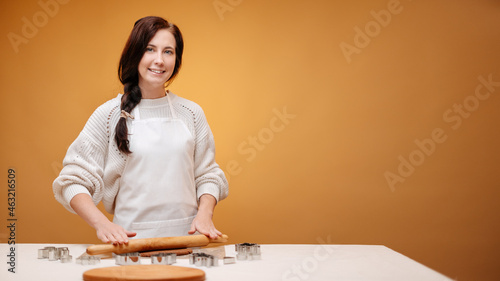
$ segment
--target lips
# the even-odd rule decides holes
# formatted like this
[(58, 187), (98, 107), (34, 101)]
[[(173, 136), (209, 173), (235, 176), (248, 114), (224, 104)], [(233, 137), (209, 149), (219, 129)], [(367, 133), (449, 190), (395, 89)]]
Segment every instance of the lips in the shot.
[(148, 68), (148, 70), (156, 74), (162, 74), (166, 72), (167, 71), (161, 70), (152, 69)]

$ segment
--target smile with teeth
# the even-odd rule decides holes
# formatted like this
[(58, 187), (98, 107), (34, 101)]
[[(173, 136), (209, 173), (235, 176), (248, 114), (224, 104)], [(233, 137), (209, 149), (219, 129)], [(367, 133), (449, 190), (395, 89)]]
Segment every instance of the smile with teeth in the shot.
[(166, 71), (161, 70), (147, 69), (150, 71), (157, 74), (161, 74), (165, 72)]

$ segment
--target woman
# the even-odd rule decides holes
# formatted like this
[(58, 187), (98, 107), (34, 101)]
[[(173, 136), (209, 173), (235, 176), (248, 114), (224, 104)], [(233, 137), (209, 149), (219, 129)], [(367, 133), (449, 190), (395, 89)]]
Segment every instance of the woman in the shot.
[[(64, 166), (58, 178), (54, 181), (53, 188), (56, 199), (70, 211), (77, 214), (96, 230), (98, 238), (105, 243), (122, 244), (127, 242), (130, 237), (143, 238), (186, 235), (197, 232), (215, 238), (221, 235), (212, 222), (213, 211), (218, 201), (228, 197), (228, 184), (223, 172), (215, 162), (215, 149), (213, 136), (201, 108), (195, 103), (177, 96), (165, 89), (177, 75), (182, 63), (183, 41), (181, 33), (177, 26), (159, 17), (146, 17), (137, 21), (124, 48), (119, 65), (119, 77), (124, 87), (124, 93), (100, 106), (91, 116), (81, 133), (69, 148), (63, 162)], [(111, 223), (96, 206), (102, 200), (107, 212), (115, 215)]]

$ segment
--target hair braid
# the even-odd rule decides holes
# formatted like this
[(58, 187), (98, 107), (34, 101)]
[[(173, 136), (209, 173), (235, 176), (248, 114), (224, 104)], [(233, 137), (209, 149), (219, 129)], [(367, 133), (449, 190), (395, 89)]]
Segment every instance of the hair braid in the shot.
[[(131, 113), (135, 106), (140, 102), (142, 94), (138, 85), (136, 84), (128, 83), (124, 85), (125, 94), (122, 96), (121, 105), (121, 110)], [(120, 118), (117, 124), (116, 129), (115, 140), (117, 144), (119, 150), (127, 154), (131, 153), (129, 146), (128, 135), (128, 129), (126, 121), (126, 118)]]

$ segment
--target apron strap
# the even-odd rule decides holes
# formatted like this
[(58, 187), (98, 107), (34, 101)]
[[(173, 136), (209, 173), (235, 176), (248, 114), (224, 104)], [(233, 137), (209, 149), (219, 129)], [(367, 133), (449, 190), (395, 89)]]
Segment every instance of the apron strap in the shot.
[(134, 120), (138, 120), (142, 119), (140, 117), (140, 109), (139, 111), (137, 104), (132, 110), (131, 114), (134, 116)]
[(166, 94), (167, 96), (168, 101), (172, 116), (175, 119), (177, 119), (177, 115), (173, 107), (171, 100), (169, 91), (167, 90)]

